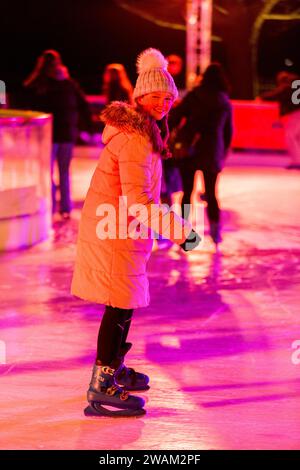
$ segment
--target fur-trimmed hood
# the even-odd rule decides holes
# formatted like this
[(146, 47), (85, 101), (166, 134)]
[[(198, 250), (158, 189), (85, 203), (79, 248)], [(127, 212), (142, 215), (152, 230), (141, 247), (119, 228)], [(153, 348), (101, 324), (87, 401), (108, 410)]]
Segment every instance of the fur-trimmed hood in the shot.
[(116, 134), (115, 129), (120, 132), (130, 133), (137, 133), (149, 139), (155, 152), (162, 153), (165, 146), (161, 136), (160, 130), (154, 119), (141, 111), (137, 108), (124, 102), (115, 101), (108, 105), (101, 114), (101, 119), (106, 125), (103, 135), (103, 139), (104, 143), (107, 143), (107, 136)]

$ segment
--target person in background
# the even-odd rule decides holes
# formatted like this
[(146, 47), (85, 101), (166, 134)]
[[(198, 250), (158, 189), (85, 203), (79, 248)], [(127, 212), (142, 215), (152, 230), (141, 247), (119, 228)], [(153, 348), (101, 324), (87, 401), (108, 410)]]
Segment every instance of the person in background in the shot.
[[(163, 160), (163, 183), (162, 187), (161, 198), (162, 202), (168, 204), (169, 206), (172, 205), (172, 194), (177, 192), (182, 191), (182, 185), (181, 176), (179, 170), (174, 162), (174, 159), (171, 158)], [(179, 55), (175, 54), (171, 54), (166, 57), (168, 64), (168, 72), (171, 74), (178, 89), (178, 97), (173, 106), (176, 107), (180, 102), (185, 92), (184, 87), (183, 64), (183, 59)], [(159, 246), (163, 246), (163, 240), (159, 238), (158, 243)]]
[(38, 59), (33, 71), (24, 83), (25, 96), (24, 105), (32, 109), (52, 114), (53, 118), (53, 143), (51, 161), (52, 199), (52, 209), (53, 215), (56, 211), (56, 187), (53, 177), (55, 160), (57, 162), (59, 175), (60, 205), (59, 212), (63, 220), (69, 219), (72, 207), (70, 193), (70, 176), (69, 171), (75, 142), (77, 137), (79, 116), (85, 124), (87, 129), (92, 129), (92, 123), (89, 108), (83, 92), (75, 81), (71, 79), (68, 70), (62, 62), (60, 54), (54, 50), (45, 50)]
[(102, 93), (105, 98), (105, 103), (106, 105), (114, 101), (124, 101), (132, 104), (132, 99), (133, 87), (129, 79), (124, 66), (121, 64), (115, 63), (111, 63), (106, 66), (103, 76)]
[[(184, 122), (182, 129), (187, 143), (184, 157), (178, 162), (183, 184), (182, 211), (185, 204), (190, 204), (191, 194), (193, 190), (195, 172), (200, 169), (203, 174), (205, 190), (205, 199), (207, 203), (207, 210), (211, 237), (216, 244), (222, 242), (221, 229), (220, 210), (216, 192), (218, 176), (222, 170), (225, 158), (231, 142), (232, 134), (232, 107), (229, 99), (227, 82), (220, 64), (212, 63), (205, 71), (200, 84), (187, 94), (179, 105), (173, 109), (170, 115), (170, 128), (172, 129)], [(182, 212), (186, 218), (190, 214)]]
[(276, 77), (276, 88), (270, 91), (261, 94), (259, 98), (266, 101), (278, 101), (280, 108), (280, 113), (285, 131), (286, 143), (289, 154), (291, 159), (290, 163), (287, 167), (287, 169), (300, 169), (300, 103), (293, 102), (292, 96), (295, 90), (292, 86), (293, 82), (300, 79), (300, 77), (294, 73), (286, 71), (280, 71)]
[(178, 99), (174, 104), (174, 106), (179, 103), (181, 99), (182, 99), (186, 92), (185, 87), (185, 80), (183, 62), (183, 58), (176, 54), (171, 54), (166, 57), (166, 58), (168, 62), (168, 70), (170, 74), (171, 74), (178, 89)]

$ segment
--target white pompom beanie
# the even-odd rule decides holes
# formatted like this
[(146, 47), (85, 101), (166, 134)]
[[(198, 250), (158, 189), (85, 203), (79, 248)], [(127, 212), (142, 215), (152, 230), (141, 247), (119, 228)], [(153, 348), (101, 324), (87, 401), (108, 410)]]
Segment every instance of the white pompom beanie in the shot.
[(158, 92), (168, 92), (172, 94), (175, 100), (178, 96), (178, 91), (171, 75), (167, 69), (168, 62), (159, 50), (153, 48), (149, 48), (142, 52), (137, 59), (137, 68), (138, 76), (132, 97), (135, 99), (149, 93)]

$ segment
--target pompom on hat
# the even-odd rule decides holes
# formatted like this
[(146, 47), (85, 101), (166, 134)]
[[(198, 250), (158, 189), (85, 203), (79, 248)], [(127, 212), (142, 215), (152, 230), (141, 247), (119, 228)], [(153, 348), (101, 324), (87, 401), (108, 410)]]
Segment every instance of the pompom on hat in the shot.
[(172, 94), (175, 100), (178, 96), (178, 91), (172, 77), (167, 69), (168, 62), (159, 50), (153, 48), (149, 48), (144, 51), (138, 56), (136, 65), (137, 65), (138, 78), (137, 79), (133, 94), (133, 98), (135, 99), (149, 93), (160, 92), (168, 92)]

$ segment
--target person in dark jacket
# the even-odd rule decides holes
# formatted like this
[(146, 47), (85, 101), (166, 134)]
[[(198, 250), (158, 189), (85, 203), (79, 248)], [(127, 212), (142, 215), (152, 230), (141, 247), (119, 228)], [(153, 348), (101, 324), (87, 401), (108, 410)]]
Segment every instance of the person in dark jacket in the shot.
[(89, 108), (83, 93), (77, 83), (70, 78), (67, 68), (63, 64), (59, 53), (54, 50), (45, 50), (38, 59), (37, 63), (32, 73), (24, 83), (26, 99), (25, 97), (26, 106), (36, 110), (42, 111), (53, 115), (53, 143), (51, 163), (52, 195), (52, 210), (54, 214), (56, 210), (56, 186), (53, 180), (53, 172), (55, 159), (57, 161), (59, 173), (60, 205), (60, 213), (63, 219), (69, 219), (71, 210), (69, 169), (74, 146), (77, 136), (79, 117), (86, 123), (87, 129), (91, 129), (92, 125)]
[(272, 90), (264, 93), (259, 97), (263, 100), (268, 101), (276, 101), (279, 103), (281, 120), (284, 128), (287, 148), (291, 159), (290, 163), (287, 167), (287, 169), (300, 169), (300, 104), (299, 100), (294, 100), (293, 95), (295, 91), (293, 84), (297, 85), (297, 81), (300, 85), (300, 77), (294, 73), (285, 71), (280, 71), (277, 75), (276, 80), (277, 86)]
[(182, 179), (184, 195), (182, 201), (182, 209), (186, 218), (188, 217), (187, 204), (189, 205), (194, 183), (195, 172), (200, 169), (203, 173), (205, 188), (205, 194), (211, 237), (216, 244), (221, 241), (220, 220), (220, 210), (216, 194), (216, 185), (219, 174), (223, 167), (225, 158), (232, 139), (232, 107), (229, 99), (227, 83), (220, 64), (212, 63), (205, 71), (200, 85), (196, 87), (186, 95), (182, 101), (172, 112), (170, 118), (170, 126), (172, 130), (184, 121), (183, 127), (186, 138), (189, 143), (185, 154), (178, 164)]

